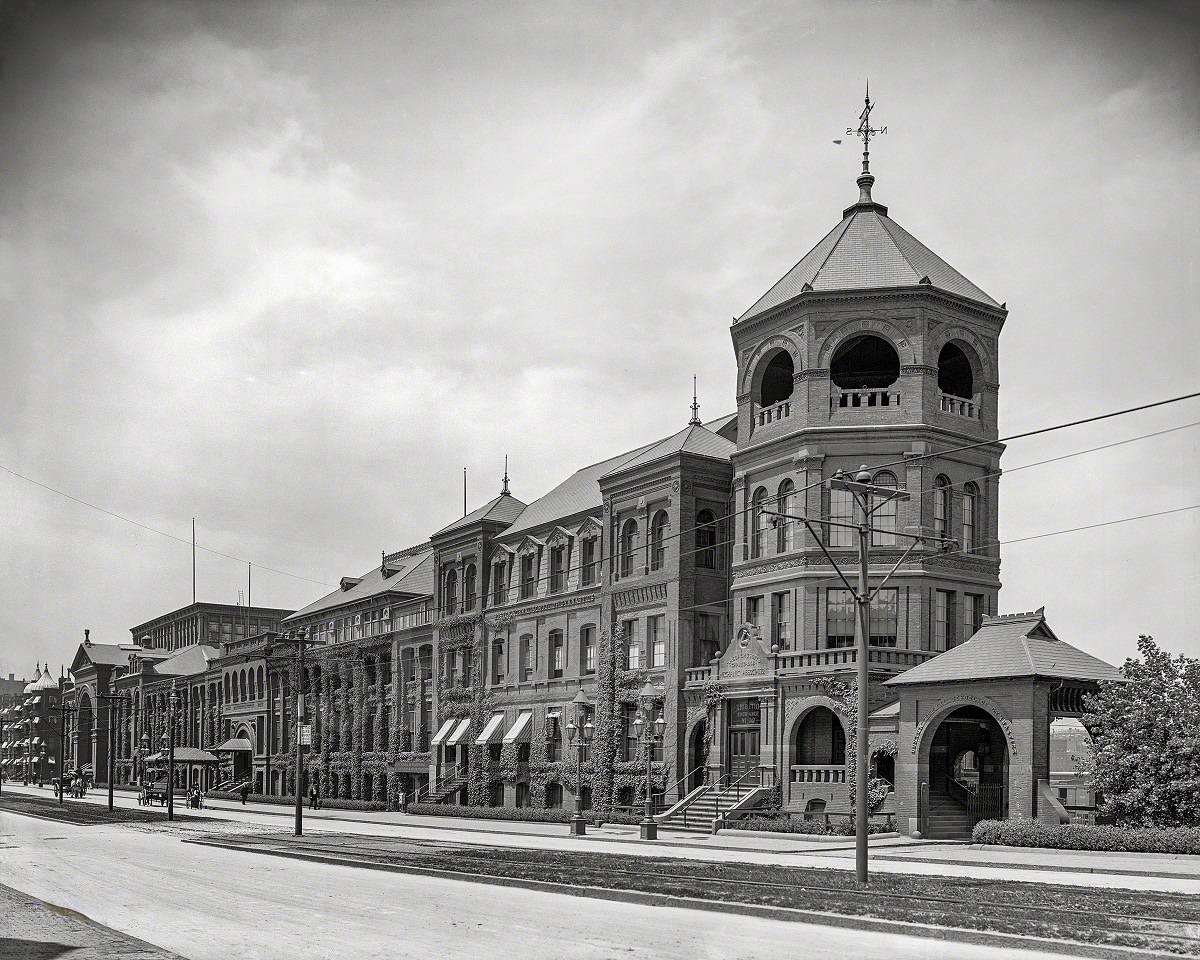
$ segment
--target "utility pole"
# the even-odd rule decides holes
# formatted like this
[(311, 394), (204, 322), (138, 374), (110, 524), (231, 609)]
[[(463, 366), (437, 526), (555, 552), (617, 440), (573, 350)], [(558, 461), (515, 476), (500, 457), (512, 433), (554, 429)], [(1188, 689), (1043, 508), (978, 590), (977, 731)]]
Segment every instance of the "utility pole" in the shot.
[[(886, 503), (911, 499), (907, 492), (873, 484), (869, 470), (864, 464), (853, 478), (839, 470), (828, 482), (829, 489), (848, 491), (856, 503), (855, 523), (847, 523), (763, 510), (776, 524), (782, 520), (798, 520), (803, 523), (855, 601), (855, 653), (857, 697), (855, 768), (855, 806), (856, 880), (865, 885), (868, 881), (868, 836), (869, 814), (866, 786), (869, 774), (869, 696), (870, 612), (871, 601), (905, 562), (917, 545), (931, 540), (952, 545), (954, 539), (933, 537), (890, 529), (877, 531), (871, 524), (871, 517)], [(858, 556), (857, 588), (852, 584), (825, 545), (824, 539), (814, 528), (813, 524), (854, 530), (857, 534)], [(869, 584), (870, 537), (875, 532), (908, 539), (910, 543), (899, 559), (872, 590)]]
[(168, 760), (167, 809), (168, 821), (174, 821), (175, 755), (175, 723), (177, 692), (173, 680), (169, 702), (168, 713)]

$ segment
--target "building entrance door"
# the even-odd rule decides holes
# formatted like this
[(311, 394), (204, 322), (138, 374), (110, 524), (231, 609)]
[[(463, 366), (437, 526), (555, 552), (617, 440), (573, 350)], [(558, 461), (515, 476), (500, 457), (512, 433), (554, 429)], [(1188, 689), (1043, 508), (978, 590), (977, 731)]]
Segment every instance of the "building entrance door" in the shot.
[(729, 701), (729, 726), (727, 758), (727, 771), (731, 782), (735, 782), (752, 770), (756, 769), (760, 762), (760, 706), (757, 698)]

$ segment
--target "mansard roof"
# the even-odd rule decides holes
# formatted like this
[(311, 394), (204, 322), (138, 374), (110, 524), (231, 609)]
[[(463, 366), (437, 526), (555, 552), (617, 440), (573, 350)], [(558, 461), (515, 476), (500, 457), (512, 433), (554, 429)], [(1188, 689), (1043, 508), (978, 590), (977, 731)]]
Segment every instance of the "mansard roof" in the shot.
[(887, 207), (872, 200), (870, 190), (875, 178), (869, 174), (859, 179), (860, 201), (843, 211), (843, 220), (738, 319), (739, 323), (767, 312), (805, 293), (899, 288), (938, 289), (997, 310), (1003, 308), (1000, 304), (907, 232), (887, 216)]
[(1043, 608), (1033, 612), (985, 618), (979, 630), (967, 641), (887, 681), (888, 685), (901, 685), (961, 681), (1036, 677), (1040, 678), (1095, 681), (1124, 679), (1118, 669), (1058, 639), (1045, 621)]
[(510, 523), (517, 518), (527, 505), (506, 492), (480, 507), (434, 533), (433, 538), (485, 520), (503, 523)]
[[(424, 546), (417, 550), (387, 556), (383, 565), (373, 567), (346, 590), (339, 588), (286, 618), (284, 622), (300, 620), (313, 614), (346, 606), (384, 594), (396, 594), (402, 597), (431, 596), (433, 591), (432, 547)], [(384, 576), (384, 565), (390, 575)]]
[[(735, 444), (715, 434), (736, 418), (736, 414), (721, 417), (700, 427), (691, 426), (671, 437), (650, 443), (598, 463), (582, 468), (546, 494), (529, 504), (512, 525), (503, 534), (506, 540), (512, 535), (536, 529), (591, 510), (599, 510), (603, 504), (599, 481), (602, 477), (627, 467), (656, 449), (677, 441), (681, 447), (689, 446), (688, 452), (695, 452), (728, 460)], [(702, 431), (693, 438), (691, 434), (697, 430)], [(654, 457), (669, 455), (662, 451)]]

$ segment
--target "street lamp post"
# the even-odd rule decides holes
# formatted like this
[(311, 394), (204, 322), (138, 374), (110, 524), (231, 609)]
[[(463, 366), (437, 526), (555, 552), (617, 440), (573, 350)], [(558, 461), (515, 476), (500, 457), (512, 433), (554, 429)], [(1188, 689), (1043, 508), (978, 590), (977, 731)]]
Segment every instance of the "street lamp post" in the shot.
[(584, 753), (594, 734), (594, 726), (587, 718), (587, 711), (590, 704), (581, 688), (572, 702), (576, 709), (576, 717), (569, 721), (566, 728), (569, 743), (576, 747), (576, 785), (574, 803), (574, 813), (570, 823), (570, 836), (586, 836), (586, 820), (583, 815), (582, 798), (582, 766)]
[(168, 713), (168, 760), (167, 809), (168, 821), (174, 821), (175, 755), (175, 723), (178, 695), (173, 681), (169, 702)]
[[(296, 725), (294, 741), (294, 836), (303, 836), (303, 778), (301, 732), (304, 725), (304, 657), (306, 645), (311, 642), (308, 636), (307, 628), (300, 628), (293, 634), (284, 634), (277, 642), (288, 645), (296, 644)], [(269, 657), (272, 651), (272, 644), (268, 644), (263, 651), (264, 657)]]
[(643, 711), (634, 721), (635, 737), (645, 732), (646, 776), (644, 799), (644, 817), (640, 824), (640, 838), (644, 840), (658, 840), (658, 825), (654, 818), (654, 803), (652, 793), (652, 771), (653, 749), (656, 739), (660, 739), (665, 731), (665, 720), (661, 712), (651, 721), (650, 716), (656, 693), (655, 689), (648, 680), (639, 695), (643, 705)]

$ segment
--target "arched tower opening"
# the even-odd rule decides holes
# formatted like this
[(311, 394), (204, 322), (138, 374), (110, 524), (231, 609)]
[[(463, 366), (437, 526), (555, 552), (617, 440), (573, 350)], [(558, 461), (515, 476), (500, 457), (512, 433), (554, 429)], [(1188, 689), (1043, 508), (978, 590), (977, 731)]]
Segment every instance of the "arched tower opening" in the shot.
[(971, 363), (965, 352), (955, 343), (946, 343), (940, 351), (938, 362), (938, 388), (943, 394), (969, 400), (974, 397), (974, 375)]
[(900, 372), (900, 359), (894, 347), (884, 338), (871, 334), (863, 334), (848, 339), (838, 346), (832, 358), (830, 369), (831, 378), (836, 386), (844, 390), (878, 390), (889, 386), (898, 380)]
[(790, 354), (785, 350), (781, 350), (772, 356), (763, 371), (758, 398), (760, 407), (771, 406), (788, 399), (792, 396), (794, 388), (794, 363)]

